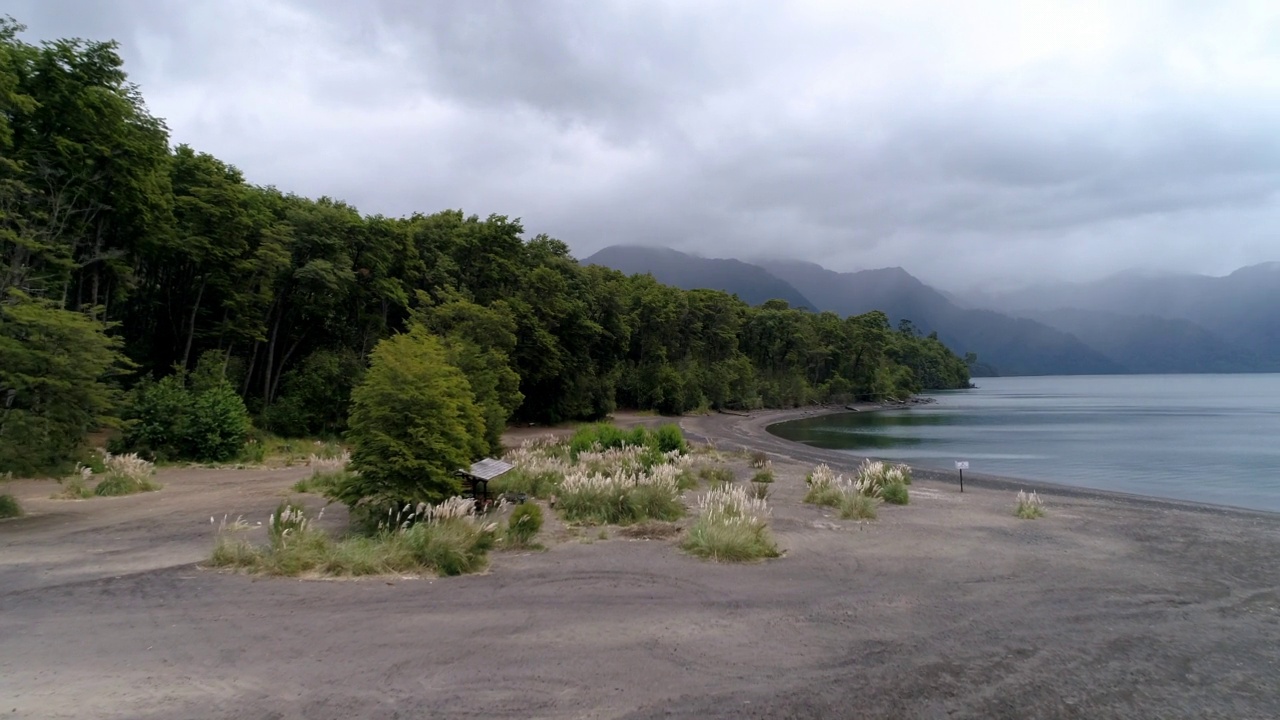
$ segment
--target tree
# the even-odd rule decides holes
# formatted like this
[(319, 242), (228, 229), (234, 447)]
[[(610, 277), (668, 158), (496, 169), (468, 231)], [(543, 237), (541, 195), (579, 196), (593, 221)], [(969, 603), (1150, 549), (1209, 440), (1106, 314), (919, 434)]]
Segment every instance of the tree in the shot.
[(448, 361), (448, 354), (441, 340), (416, 323), (406, 332), (382, 341), (373, 350), (370, 367), (360, 385), (352, 392), (352, 409), (347, 436), (353, 447), (350, 467), (359, 473), (336, 490), (335, 497), (352, 508), (363, 506), (379, 509), (408, 502), (438, 502), (462, 491), (455, 473), (486, 453), (485, 422), (465, 375)]

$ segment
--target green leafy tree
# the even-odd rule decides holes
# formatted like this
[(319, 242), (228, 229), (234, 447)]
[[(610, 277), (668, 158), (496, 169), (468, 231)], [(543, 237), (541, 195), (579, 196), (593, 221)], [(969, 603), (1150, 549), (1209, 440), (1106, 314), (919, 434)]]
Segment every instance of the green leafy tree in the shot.
[(382, 341), (374, 348), (368, 372), (352, 393), (352, 409), (347, 437), (352, 445), (351, 469), (359, 471), (334, 491), (335, 497), (353, 508), (362, 505), (378, 508), (405, 502), (437, 502), (462, 491), (456, 472), (487, 452), (484, 419), (465, 375), (448, 361), (448, 353), (443, 343), (420, 325), (413, 325), (409, 331)]

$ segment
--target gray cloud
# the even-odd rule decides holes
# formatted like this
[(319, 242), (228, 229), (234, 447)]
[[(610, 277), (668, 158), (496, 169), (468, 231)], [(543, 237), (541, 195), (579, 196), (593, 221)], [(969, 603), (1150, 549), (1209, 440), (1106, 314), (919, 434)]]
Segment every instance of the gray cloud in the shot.
[(792, 255), (843, 270), (898, 264), (943, 285), (1028, 276), (1092, 277), (1131, 267), (1221, 273), (1243, 264), (1280, 258), (1280, 134), (1279, 12), (1253, 3), (1132, 3), (1121, 8), (1044, 0), (1018, 4), (929, 2), (873, 3), (610, 2), (251, 0), (81, 2), (77, 0), (18, 0), (12, 12), (38, 37), (115, 37), (155, 113), (167, 118), (174, 137), (240, 166), (251, 180), (307, 194), (342, 197), (368, 212), (395, 215), (453, 207), (522, 217), (528, 230), (561, 237), (581, 256), (619, 242), (664, 244), (713, 256)]

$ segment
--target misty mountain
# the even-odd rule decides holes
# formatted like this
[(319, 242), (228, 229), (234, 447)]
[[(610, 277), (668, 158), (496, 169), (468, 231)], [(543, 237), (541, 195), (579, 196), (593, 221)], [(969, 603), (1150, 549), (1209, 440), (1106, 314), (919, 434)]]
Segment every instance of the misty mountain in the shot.
[(900, 267), (837, 274), (816, 264), (792, 261), (765, 261), (761, 264), (773, 274), (798, 287), (803, 287), (819, 309), (833, 311), (842, 315), (859, 314), (874, 310), (883, 310), (894, 324), (906, 318), (924, 333), (936, 331), (943, 342), (959, 354), (976, 353), (983, 364), (993, 366), (1000, 374), (1015, 375), (1060, 374), (1103, 374), (1125, 372), (1125, 368), (1071, 335), (1034, 320), (1012, 317), (992, 311), (961, 308), (941, 293), (923, 283)]
[(1044, 312), (1031, 312), (1033, 318), (1075, 336), (1131, 372), (1140, 373), (1218, 373), (1272, 371), (1280, 369), (1280, 363), (1269, 362), (1254, 352), (1230, 342), (1187, 320), (1166, 318), (1149, 315), (1137, 316), (1078, 309), (1060, 309)]
[(628, 274), (651, 274), (660, 282), (684, 289), (715, 289), (734, 294), (750, 305), (759, 305), (771, 299), (782, 299), (792, 307), (815, 309), (814, 303), (793, 286), (757, 266), (733, 259), (712, 259), (693, 256), (670, 249), (632, 246), (612, 246), (603, 249), (581, 262), (612, 268)]
[(1075, 374), (1120, 372), (1124, 369), (1072, 336), (1033, 320), (1012, 318), (989, 310), (964, 310), (899, 267), (846, 274), (837, 273), (810, 263), (774, 261), (759, 264), (699, 258), (665, 248), (617, 246), (604, 249), (583, 262), (608, 266), (629, 274), (650, 273), (659, 281), (687, 289), (708, 288), (732, 292), (753, 305), (777, 297), (794, 306), (851, 315), (882, 309), (894, 324), (908, 318), (922, 333), (937, 331), (941, 340), (959, 354), (976, 352), (981, 363), (1003, 374)]
[[(1147, 275), (1125, 273), (1088, 283), (1051, 283), (1004, 293), (967, 293), (962, 296), (967, 303), (1001, 312), (1029, 315), (1102, 345), (1126, 332), (1157, 338), (1165, 331), (1166, 351), (1184, 360), (1180, 371), (1270, 371), (1280, 366), (1280, 268), (1280, 262), (1244, 267), (1225, 277), (1194, 275)], [(1156, 319), (1180, 321), (1184, 324), (1159, 324)], [(1124, 354), (1122, 348), (1114, 346), (1108, 353)], [(1137, 364), (1131, 359), (1124, 364)]]

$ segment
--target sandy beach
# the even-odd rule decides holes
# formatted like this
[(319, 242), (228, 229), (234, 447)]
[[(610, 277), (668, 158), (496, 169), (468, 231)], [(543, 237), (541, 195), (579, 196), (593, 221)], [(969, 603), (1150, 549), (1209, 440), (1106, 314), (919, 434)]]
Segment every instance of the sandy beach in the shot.
[[(0, 522), (0, 718), (347, 718), (351, 717), (746, 718), (1280, 718), (1280, 516), (978, 476), (967, 478), (963, 495), (950, 474), (917, 473), (908, 507), (883, 507), (877, 521), (857, 522), (802, 503), (805, 475), (818, 461), (849, 470), (850, 456), (787, 442), (767, 434), (767, 424), (821, 410), (807, 410), (682, 418), (687, 434), (727, 451), (743, 448), (769, 452), (777, 475), (770, 503), (783, 558), (757, 564), (721, 566), (685, 556), (671, 540), (645, 540), (549, 525), (546, 552), (496, 553), (486, 574), (445, 579), (285, 580), (200, 570), (214, 542), (209, 516), (263, 519), (307, 468), (239, 470), (165, 469), (159, 494), (81, 501), (50, 501), (53, 482), (10, 483), (30, 516)], [(1049, 514), (1032, 522), (1012, 517), (1014, 493), (1022, 486), (1039, 490)], [(748, 477), (745, 459), (737, 461), (738, 477)]]

